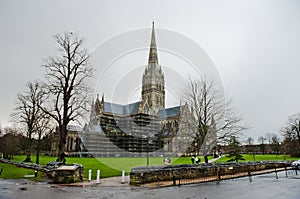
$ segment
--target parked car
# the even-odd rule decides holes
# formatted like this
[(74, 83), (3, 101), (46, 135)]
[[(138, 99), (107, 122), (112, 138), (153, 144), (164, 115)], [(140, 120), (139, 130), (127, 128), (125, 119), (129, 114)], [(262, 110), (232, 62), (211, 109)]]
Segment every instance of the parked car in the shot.
[(292, 163), (292, 167), (296, 169), (299, 169), (300, 171), (300, 159), (296, 161), (293, 161)]

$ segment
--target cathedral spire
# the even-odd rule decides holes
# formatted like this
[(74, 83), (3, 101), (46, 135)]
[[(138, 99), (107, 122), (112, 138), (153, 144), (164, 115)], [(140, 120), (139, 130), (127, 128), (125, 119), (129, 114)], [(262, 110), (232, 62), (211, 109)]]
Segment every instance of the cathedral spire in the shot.
[(143, 75), (142, 86), (142, 100), (144, 103), (148, 103), (150, 109), (149, 112), (157, 114), (158, 110), (165, 108), (165, 88), (164, 75), (162, 71), (161, 67), (158, 63), (158, 59), (156, 41), (155, 35), (154, 22), (152, 22), (151, 42), (150, 46), (149, 59), (147, 67), (146, 67)]
[(154, 63), (158, 64), (157, 48), (156, 45), (155, 33), (154, 26), (154, 20), (152, 23), (151, 43), (150, 46), (149, 58), (148, 63)]

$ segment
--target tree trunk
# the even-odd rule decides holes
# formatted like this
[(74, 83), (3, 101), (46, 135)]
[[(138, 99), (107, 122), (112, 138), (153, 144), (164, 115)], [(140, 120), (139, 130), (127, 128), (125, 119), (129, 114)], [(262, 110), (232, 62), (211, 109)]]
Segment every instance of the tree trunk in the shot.
[(41, 139), (41, 135), (39, 134), (37, 145), (36, 152), (36, 164), (39, 164), (39, 159), (40, 151)]
[(27, 154), (25, 159), (24, 162), (32, 162), (31, 159), (30, 154), (31, 153)]
[(31, 159), (31, 144), (32, 146), (31, 133), (30, 136), (28, 138), (28, 145), (26, 146), (28, 146), (26, 150), (26, 157), (24, 161), (25, 162), (32, 162)]
[(62, 124), (64, 125), (61, 125), (60, 130), (59, 148), (58, 159), (60, 162), (64, 162), (65, 158), (65, 150), (66, 138), (67, 130), (66, 125)]
[(208, 163), (208, 156), (206, 154), (204, 157), (205, 163)]
[(39, 148), (36, 152), (36, 164), (39, 164)]

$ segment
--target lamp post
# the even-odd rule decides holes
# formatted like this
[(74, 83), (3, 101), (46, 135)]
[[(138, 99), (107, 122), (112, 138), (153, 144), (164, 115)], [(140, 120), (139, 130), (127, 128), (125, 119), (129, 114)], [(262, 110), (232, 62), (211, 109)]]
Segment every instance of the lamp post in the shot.
[(149, 167), (149, 133), (147, 136), (147, 167)]
[[(139, 114), (135, 116), (135, 118), (134, 122), (138, 125), (139, 129), (140, 132), (144, 131), (148, 134), (142, 134), (142, 144), (143, 148), (144, 148), (144, 139), (146, 139), (147, 144), (146, 142), (147, 162), (147, 168), (149, 165), (149, 129), (146, 128), (146, 126), (150, 124), (151, 120), (151, 119), (148, 114), (143, 113), (139, 113)], [(143, 153), (144, 151), (144, 149), (142, 151)]]
[(149, 152), (149, 144), (152, 144), (153, 142), (152, 138), (151, 140), (148, 132), (147, 139), (147, 166), (149, 166), (149, 159), (150, 161)]

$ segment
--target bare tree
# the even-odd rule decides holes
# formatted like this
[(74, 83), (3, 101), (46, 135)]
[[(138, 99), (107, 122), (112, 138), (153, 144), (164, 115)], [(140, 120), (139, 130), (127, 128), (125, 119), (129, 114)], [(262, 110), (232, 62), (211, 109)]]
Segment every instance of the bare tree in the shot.
[(263, 155), (265, 154), (266, 150), (266, 145), (265, 144), (266, 138), (262, 136), (261, 135), (258, 139), (258, 140), (261, 144), (260, 145), (260, 149)]
[(36, 136), (37, 141), (36, 148), (36, 164), (39, 164), (40, 150), (42, 146), (42, 141), (43, 137), (47, 136), (48, 135), (53, 132), (54, 129), (52, 123), (51, 125), (51, 120), (50, 116), (46, 114), (43, 112), (41, 112), (38, 116), (35, 124)]
[(248, 137), (247, 139), (247, 143), (249, 146), (249, 151), (247, 151), (251, 154), (252, 152), (253, 159), (255, 162), (255, 146), (253, 145), (254, 143), (254, 139), (252, 137)]
[(26, 136), (28, 139), (26, 154), (27, 154), (26, 159), (23, 161), (28, 162), (32, 161), (31, 160), (31, 156), (30, 158), (32, 148), (32, 144), (33, 134), (34, 134), (36, 130), (35, 125), (38, 119), (38, 115), (40, 114), (41, 110), (39, 107), (40, 99), (38, 98), (41, 98), (42, 94), (40, 83), (36, 82), (29, 82), (26, 87), (26, 89), (23, 94), (19, 94), (17, 98), (16, 106), (13, 113), (11, 115), (14, 122), (25, 127), (26, 131)]
[(276, 154), (276, 158), (278, 154), (279, 156), (280, 148), (280, 138), (276, 135), (274, 133), (271, 139), (271, 144), (270, 144), (272, 151)]
[(41, 107), (43, 104), (45, 99), (45, 95), (44, 88), (40, 88), (38, 93), (37, 94), (36, 99), (37, 97), (37, 102), (39, 110), (36, 116), (36, 119), (34, 124), (36, 144), (36, 164), (39, 164), (40, 151), (42, 143), (42, 139), (47, 136), (54, 131), (55, 128), (53, 124), (52, 123), (51, 117), (43, 111), (42, 111)]
[(18, 99), (16, 103), (16, 107), (12, 115), (13, 120), (17, 123), (25, 128), (26, 133), (25, 135), (27, 139), (26, 147), (26, 151), (27, 155), (25, 161), (32, 161), (30, 156), (33, 149), (32, 144), (35, 138), (37, 139), (36, 150), (36, 163), (39, 164), (39, 156), (40, 142), (43, 136), (47, 134), (48, 129), (50, 125), (50, 120), (49, 116), (44, 113), (40, 107), (43, 103), (44, 96), (45, 94), (41, 83), (36, 81), (34, 82), (29, 82), (26, 87), (26, 91), (22, 94), (18, 94)]
[(272, 138), (274, 135), (274, 133), (267, 133), (266, 132), (265, 137), (268, 142), (268, 144), (271, 144), (272, 142)]
[(1, 140), (0, 151), (3, 155), (3, 158), (9, 159), (13, 159), (13, 156), (17, 154), (20, 150), (20, 142), (24, 140), (20, 138), (24, 137), (20, 135), (18, 135), (17, 129), (9, 127), (5, 127), (3, 131), (4, 131), (4, 136), (1, 137)]
[(185, 98), (191, 110), (191, 129), (196, 148), (196, 152), (200, 152), (204, 157), (206, 162), (208, 162), (207, 156), (210, 152), (217, 144), (217, 142), (226, 142), (230, 140), (231, 136), (236, 135), (242, 132), (246, 127), (241, 123), (242, 121), (240, 117), (235, 113), (230, 106), (230, 101), (227, 103), (217, 88), (215, 83), (207, 78), (202, 78), (197, 80), (190, 80), (188, 88), (185, 94)]
[(86, 113), (89, 101), (88, 98), (88, 94), (89, 88), (87, 84), (88, 78), (92, 76), (93, 70), (89, 63), (89, 55), (86, 49), (83, 48), (84, 40), (71, 32), (67, 32), (63, 34), (54, 36), (59, 47), (58, 48), (60, 55), (49, 57), (44, 65), (43, 65), (46, 71), (47, 85), (48, 103), (42, 107), (43, 111), (51, 117), (57, 122), (59, 133), (59, 143), (58, 156), (61, 162), (64, 158), (67, 130), (67, 125), (72, 121), (79, 121), (84, 115)]
[(283, 143), (285, 153), (292, 154), (290, 155), (299, 157), (300, 155), (300, 114), (296, 114), (291, 116), (290, 116), (285, 126), (285, 127), (282, 128), (282, 134), (284, 138)]

